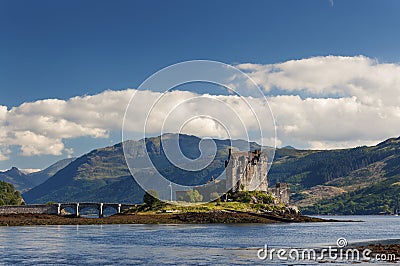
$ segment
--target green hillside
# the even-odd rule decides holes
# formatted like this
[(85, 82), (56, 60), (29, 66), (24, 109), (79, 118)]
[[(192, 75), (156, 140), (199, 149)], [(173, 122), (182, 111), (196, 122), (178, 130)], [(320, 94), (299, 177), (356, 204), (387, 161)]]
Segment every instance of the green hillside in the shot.
[[(112, 195), (117, 195), (111, 188), (115, 186), (124, 179), (131, 174), (126, 166), (122, 150), (122, 145), (117, 145), (110, 147), (95, 150), (75, 160), (59, 171), (53, 176), (43, 183), (24, 193), (23, 196), (27, 203), (44, 203), (50, 201), (66, 202), (73, 201), (104, 201)], [(135, 195), (132, 195), (128, 202), (135, 202), (137, 199)], [(120, 185), (126, 188), (133, 187), (128, 181), (128, 185)], [(110, 188), (106, 191), (104, 191), (105, 188)], [(133, 178), (129, 180), (133, 183)]]
[(399, 211), (400, 181), (400, 175), (388, 178), (384, 181), (373, 184), (371, 186), (351, 192), (342, 194), (343, 195), (320, 201), (311, 206), (303, 207), (302, 212), (308, 214), (342, 214), (349, 215), (356, 214), (360, 215), (377, 214), (387, 214), (394, 213)]
[(23, 201), (23, 200), (19, 192), (15, 190), (13, 185), (5, 182), (4, 181), (0, 181), (0, 206), (3, 205), (20, 205)]
[[(292, 151), (293, 155), (280, 158), (277, 158), (269, 174), (269, 179), (272, 184), (276, 182), (288, 182), (296, 186), (297, 189), (301, 189), (308, 188), (331, 181), (337, 178), (346, 176), (358, 169), (364, 168), (371, 164), (385, 159), (391, 156), (399, 156), (399, 144), (395, 140), (391, 140), (372, 147), (368, 147), (364, 146), (351, 149), (318, 151)], [(277, 153), (282, 152), (278, 150)]]
[[(375, 147), (371, 148), (372, 152), (388, 152), (389, 156), (379, 162), (379, 167), (374, 166), (374, 171), (368, 171), (366, 167), (364, 180), (368, 183), (363, 183), (354, 178), (352, 184), (361, 184), (360, 188), (345, 186), (349, 192), (330, 199), (323, 200), (310, 207), (304, 208), (304, 212), (309, 213), (317, 213), (364, 214), (395, 213), (400, 212), (400, 207), (399, 203), (400, 199), (400, 138), (395, 139), (391, 139), (382, 143)], [(367, 180), (370, 176), (375, 178)], [(343, 177), (344, 181), (350, 182)]]
[(292, 198), (293, 203), (300, 205), (300, 209), (305, 213), (312, 214), (367, 214), (390, 213), (398, 210), (399, 187), (400, 167), (400, 138), (393, 138), (372, 147), (360, 147), (352, 149), (310, 152), (306, 151), (302, 154), (298, 151), (294, 156), (278, 158), (276, 162), (271, 169), (269, 176), (271, 182), (290, 182), (294, 194)]

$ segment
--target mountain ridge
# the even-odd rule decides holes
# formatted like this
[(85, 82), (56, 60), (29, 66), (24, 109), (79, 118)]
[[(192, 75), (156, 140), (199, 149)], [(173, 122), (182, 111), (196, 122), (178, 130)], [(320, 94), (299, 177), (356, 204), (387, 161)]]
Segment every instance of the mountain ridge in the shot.
[[(374, 146), (364, 146), (348, 149), (324, 150), (297, 150), (290, 147), (277, 149), (275, 155), (275, 160), (269, 173), (269, 183), (271, 187), (278, 182), (287, 182), (291, 184), (293, 204), (299, 203), (303, 211), (310, 213), (329, 213), (331, 209), (338, 215), (352, 208), (352, 200), (343, 201), (342, 209), (334, 209), (322, 206), (332, 204), (328, 202), (338, 197), (353, 198), (360, 201), (355, 203), (363, 207), (369, 213), (378, 213), (385, 210), (396, 208), (394, 201), (388, 201), (387, 206), (364, 206), (362, 201), (366, 201), (366, 197), (361, 195), (376, 187), (378, 196), (387, 193), (397, 193), (391, 186), (400, 174), (400, 137), (386, 140)], [(42, 184), (23, 194), (28, 203), (33, 202), (43, 203), (49, 201), (83, 200), (118, 201), (136, 203), (141, 202), (143, 192), (134, 181), (125, 163), (122, 142), (112, 146), (94, 150), (79, 158), (66, 167)], [(188, 184), (195, 184), (206, 181), (215, 173), (224, 168), (224, 161), (227, 157), (227, 150), (229, 146), (227, 140), (216, 140), (218, 150), (216, 159), (211, 168), (205, 171), (190, 175), (186, 172), (174, 168), (167, 162), (161, 148), (160, 137), (146, 139), (146, 145), (151, 153), (152, 162), (160, 166), (162, 172), (170, 177), (172, 181), (182, 182)], [(183, 153), (195, 158), (199, 153), (198, 146), (200, 138), (194, 136), (182, 135), (184, 140), (182, 144)], [(140, 141), (130, 141), (134, 150), (140, 146)], [(379, 183), (386, 184), (389, 187), (378, 188)], [(141, 152), (139, 148), (134, 156), (140, 156)], [(356, 213), (362, 213), (363, 209), (356, 209)], [(252, 143), (252, 149), (260, 147)]]
[(12, 184), (17, 191), (24, 192), (42, 183), (52, 176), (58, 171), (66, 166), (76, 158), (66, 158), (68, 159), (63, 159), (57, 162), (42, 170), (35, 172), (30, 173), (26, 173), (16, 167), (13, 167), (8, 170), (4, 171), (0, 171), (0, 180)]

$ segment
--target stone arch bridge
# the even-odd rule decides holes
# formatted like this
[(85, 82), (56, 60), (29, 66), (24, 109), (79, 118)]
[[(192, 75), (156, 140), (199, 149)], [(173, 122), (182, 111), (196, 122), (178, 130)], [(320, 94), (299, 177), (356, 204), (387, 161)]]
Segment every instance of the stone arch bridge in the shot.
[(115, 209), (118, 214), (124, 211), (138, 205), (132, 204), (110, 203), (84, 202), (72, 202), (70, 203), (65, 203), (43, 204), (22, 205), (18, 206), (0, 206), (0, 215), (3, 214), (53, 214), (62, 215), (64, 210), (67, 208), (74, 210), (73, 216), (79, 217), (82, 210), (87, 208), (94, 209), (98, 210), (98, 214), (99, 218), (104, 217), (104, 210), (107, 208), (111, 208)]

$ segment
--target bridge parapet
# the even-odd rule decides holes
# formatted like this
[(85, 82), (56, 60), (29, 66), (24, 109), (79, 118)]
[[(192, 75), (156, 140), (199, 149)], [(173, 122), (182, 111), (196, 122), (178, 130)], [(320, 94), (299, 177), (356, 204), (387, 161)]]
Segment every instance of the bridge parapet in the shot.
[(0, 214), (4, 215), (11, 214), (57, 214), (57, 207), (53, 204), (34, 204), (36, 205), (32, 205), (4, 206), (0, 206)]
[(126, 210), (137, 205), (133, 204), (107, 203), (85, 202), (76, 202), (74, 203), (66, 203), (44, 204), (21, 205), (17, 206), (0, 206), (0, 215), (15, 214), (53, 214), (62, 215), (62, 210), (67, 208), (71, 208), (75, 211), (73, 215), (79, 217), (81, 210), (87, 208), (91, 208), (99, 210), (99, 217), (104, 217), (104, 210), (107, 208), (111, 208), (115, 209), (118, 214)]

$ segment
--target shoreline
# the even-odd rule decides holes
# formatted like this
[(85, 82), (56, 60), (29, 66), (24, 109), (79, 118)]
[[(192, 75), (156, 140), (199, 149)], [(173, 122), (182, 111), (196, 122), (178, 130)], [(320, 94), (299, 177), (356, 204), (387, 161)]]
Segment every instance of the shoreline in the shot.
[(16, 214), (0, 215), (0, 226), (23, 226), (46, 225), (85, 225), (108, 224), (233, 224), (256, 223), (264, 224), (285, 223), (318, 222), (355, 222), (353, 221), (347, 221), (331, 220), (298, 215), (263, 214), (248, 212), (239, 212), (214, 211), (210, 212), (196, 212), (174, 213), (144, 213), (128, 214), (130, 213), (117, 214), (102, 218), (93, 218), (75, 217), (61, 216), (49, 214)]
[(400, 261), (400, 239), (387, 239), (383, 240), (376, 240), (366, 241), (353, 243), (347, 247), (350, 248), (356, 248), (360, 250), (369, 249), (372, 251), (372, 254), (389, 255), (394, 255), (395, 259), (391, 261), (391, 262), (395, 263)]

